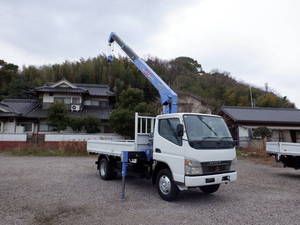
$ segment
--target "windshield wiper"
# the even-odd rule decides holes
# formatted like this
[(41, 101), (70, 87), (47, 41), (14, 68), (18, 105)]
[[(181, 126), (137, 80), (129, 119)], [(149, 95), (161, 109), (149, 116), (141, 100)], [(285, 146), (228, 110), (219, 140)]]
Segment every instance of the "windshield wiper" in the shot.
[(204, 140), (211, 139), (219, 138), (217, 136), (213, 137), (209, 136), (208, 137), (204, 137), (203, 136), (202, 141)]
[(227, 137), (220, 137), (221, 140), (226, 139), (233, 139), (233, 138), (229, 136)]
[(218, 136), (216, 132), (214, 131), (212, 127), (202, 120), (202, 118), (198, 116), (197, 118), (204, 124), (205, 124), (208, 129), (213, 132), (216, 137)]
[(190, 142), (200, 142), (204, 141), (208, 139), (216, 139), (217, 138), (218, 140), (218, 137), (214, 137), (208, 136), (209, 137), (204, 137), (201, 139), (194, 140), (190, 140)]
[(208, 137), (204, 137), (200, 140), (191, 140), (194, 141), (199, 142), (209, 139), (217, 139), (219, 141), (226, 139), (230, 139), (228, 138), (232, 139), (232, 137), (227, 136), (229, 137), (220, 137), (216, 136), (212, 137), (213, 136), (206, 136)]

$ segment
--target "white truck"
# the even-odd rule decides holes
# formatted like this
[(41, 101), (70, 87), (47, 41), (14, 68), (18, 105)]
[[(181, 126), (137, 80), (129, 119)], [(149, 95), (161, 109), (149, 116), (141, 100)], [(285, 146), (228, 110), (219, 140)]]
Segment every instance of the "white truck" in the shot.
[[(237, 175), (235, 167), (236, 163), (236, 159), (235, 144), (223, 119), (219, 116), (202, 114), (184, 113), (176, 113), (170, 114), (160, 115), (156, 117), (140, 116), (136, 113), (135, 126), (135, 140), (106, 141), (102, 140), (89, 140), (87, 143), (87, 152), (99, 154), (96, 164), (101, 178), (105, 180), (113, 179), (117, 176), (117, 172), (122, 170), (122, 174), (125, 183), (126, 169), (128, 168), (148, 178), (152, 179), (152, 183), (157, 185), (159, 195), (165, 200), (174, 200), (177, 196), (180, 190), (186, 190), (193, 187), (199, 187), (204, 193), (212, 193), (218, 190), (220, 184), (227, 183), (237, 180)], [(124, 192), (121, 197), (124, 198)]]
[(199, 187), (203, 192), (208, 193), (216, 192), (221, 184), (228, 183), (237, 179), (237, 175), (235, 167), (236, 163), (236, 159), (235, 144), (224, 121), (220, 116), (192, 113), (177, 113), (177, 94), (128, 46), (113, 32), (109, 38), (109, 43), (117, 42), (137, 67), (153, 85), (158, 91), (163, 109), (163, 114), (154, 117), (135, 115), (135, 139), (124, 141), (113, 141), (91, 140), (87, 141), (87, 152), (99, 154), (96, 164), (102, 179), (106, 180), (115, 178), (120, 170), (122, 175), (122, 194), (121, 198), (125, 199), (125, 179), (127, 171), (132, 171), (143, 175), (144, 177), (152, 179), (152, 183), (157, 185), (159, 195), (165, 200), (174, 200), (177, 196), (180, 190), (185, 190), (189, 188)]
[(278, 162), (282, 162), (285, 168), (286, 167), (290, 167), (296, 169), (300, 169), (300, 143), (280, 142), (267, 142), (266, 145), (266, 150), (269, 155), (271, 155), (275, 156), (275, 160)]

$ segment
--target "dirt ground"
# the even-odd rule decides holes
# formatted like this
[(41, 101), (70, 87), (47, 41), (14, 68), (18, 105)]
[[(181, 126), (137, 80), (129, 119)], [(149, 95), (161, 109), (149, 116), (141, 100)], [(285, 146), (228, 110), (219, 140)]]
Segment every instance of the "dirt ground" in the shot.
[(262, 165), (246, 160), (238, 160), (238, 180), (232, 184), (222, 185), (219, 191), (212, 195), (207, 195), (196, 189), (182, 192), (177, 201), (169, 203), (161, 200), (156, 190), (149, 181), (136, 178), (128, 178), (126, 185), (127, 200), (120, 200), (121, 180), (106, 181), (100, 180), (93, 157), (21, 157), (0, 155), (0, 224), (6, 225), (29, 224), (132, 224), (227, 224), (235, 225), (248, 224), (295, 224), (300, 225), (300, 171), (286, 168), (278, 168), (267, 165)]

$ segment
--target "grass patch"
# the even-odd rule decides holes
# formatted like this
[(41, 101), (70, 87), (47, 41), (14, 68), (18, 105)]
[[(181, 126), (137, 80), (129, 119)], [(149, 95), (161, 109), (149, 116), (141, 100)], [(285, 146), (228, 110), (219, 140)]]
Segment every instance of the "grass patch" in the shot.
[(238, 148), (236, 153), (237, 153), (238, 160), (239, 159), (248, 159), (255, 162), (256, 163), (274, 166), (275, 167), (282, 167), (277, 163), (275, 162), (274, 158), (267, 153), (264, 145), (263, 142), (253, 142), (255, 143), (250, 143), (247, 147), (243, 148)]

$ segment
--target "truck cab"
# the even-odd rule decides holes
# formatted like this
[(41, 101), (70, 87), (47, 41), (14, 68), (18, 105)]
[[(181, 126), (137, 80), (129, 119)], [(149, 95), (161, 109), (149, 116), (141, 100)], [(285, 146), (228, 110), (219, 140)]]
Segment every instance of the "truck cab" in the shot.
[(169, 114), (160, 115), (156, 117), (156, 124), (154, 128), (153, 143), (153, 160), (156, 161), (156, 165), (164, 165), (169, 174), (165, 174), (156, 176), (156, 182), (158, 186), (158, 190), (162, 198), (171, 198), (178, 193), (172, 193), (171, 187), (172, 181), (180, 191), (191, 187), (198, 187), (206, 192), (213, 192), (217, 190), (221, 184), (236, 180), (237, 176), (235, 169), (236, 159), (235, 144), (225, 123), (221, 116), (213, 115), (190, 113), (173, 113)]

